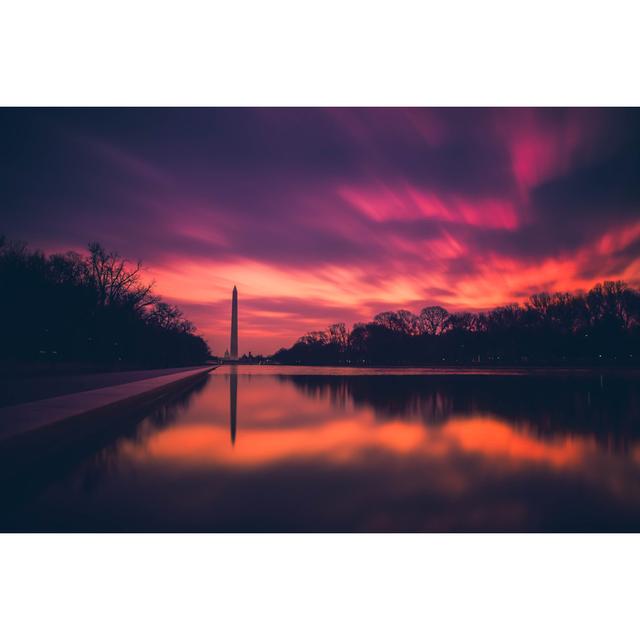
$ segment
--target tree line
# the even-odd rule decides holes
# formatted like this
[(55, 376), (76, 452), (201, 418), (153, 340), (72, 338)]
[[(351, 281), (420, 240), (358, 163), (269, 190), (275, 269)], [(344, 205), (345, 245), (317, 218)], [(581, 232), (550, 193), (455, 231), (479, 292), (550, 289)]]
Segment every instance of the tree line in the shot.
[(583, 293), (541, 293), (533, 295), (523, 304), (510, 304), (485, 312), (449, 312), (441, 306), (427, 306), (418, 314), (403, 310), (380, 313), (367, 323), (356, 323), (350, 332), (344, 323), (333, 324), (327, 330), (311, 332), (302, 337), (289, 349), (282, 349), (273, 355), (275, 360), (284, 364), (407, 365), (432, 364), (561, 364), (634, 364), (640, 361), (640, 292), (621, 281), (606, 281)]
[(178, 308), (164, 301), (153, 292), (153, 284), (144, 283), (141, 263), (132, 264), (114, 252), (105, 250), (99, 243), (90, 243), (87, 255), (71, 252), (46, 256), (43, 252), (29, 249), (25, 244), (10, 242), (0, 236), (0, 361), (25, 363), (42, 362), (83, 363), (117, 365), (171, 366), (201, 363), (210, 357), (208, 346)]

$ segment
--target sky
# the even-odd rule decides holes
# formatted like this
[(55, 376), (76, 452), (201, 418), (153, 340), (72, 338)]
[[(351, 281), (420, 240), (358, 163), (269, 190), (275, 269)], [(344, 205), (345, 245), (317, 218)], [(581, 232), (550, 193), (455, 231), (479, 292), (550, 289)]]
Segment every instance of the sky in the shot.
[(4, 109), (0, 109), (0, 233), (48, 252), (81, 251), (94, 239), (130, 260), (143, 260), (146, 276), (165, 299), (179, 306), (218, 355), (228, 348), (232, 286), (239, 287), (239, 351), (268, 354), (329, 323), (366, 321), (382, 311), (440, 305), (450, 310), (481, 310), (525, 299), (534, 292), (583, 290), (604, 279), (621, 279), (640, 286), (640, 109), (385, 109), (260, 108), (256, 109)]

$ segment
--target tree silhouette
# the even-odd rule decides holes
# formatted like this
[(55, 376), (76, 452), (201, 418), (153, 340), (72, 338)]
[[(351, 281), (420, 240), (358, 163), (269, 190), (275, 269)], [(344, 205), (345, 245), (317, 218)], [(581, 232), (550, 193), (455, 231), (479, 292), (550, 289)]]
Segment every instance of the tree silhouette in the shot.
[(118, 365), (164, 366), (202, 362), (209, 357), (208, 347), (202, 338), (195, 335), (195, 327), (183, 317), (179, 309), (164, 302), (152, 292), (153, 284), (145, 284), (142, 280), (142, 264), (132, 265), (113, 252), (108, 252), (98, 243), (90, 243), (87, 257), (74, 252), (47, 256), (38, 251), (29, 251), (25, 244), (11, 243), (0, 237), (0, 298), (3, 310), (0, 314), (0, 360), (15, 362), (70, 362)]
[(523, 305), (511, 304), (498, 307), (486, 313), (460, 312), (451, 314), (441, 306), (425, 307), (418, 317), (406, 310), (384, 312), (375, 316), (371, 322), (355, 324), (344, 343), (346, 329), (338, 332), (334, 329), (307, 334), (290, 348), (281, 350), (272, 357), (283, 363), (327, 364), (437, 364), (449, 363), (524, 364), (595, 364), (609, 363), (633, 365), (640, 360), (640, 292), (621, 281), (606, 281), (593, 287), (589, 292), (573, 294), (563, 292), (534, 294)]
[(98, 242), (89, 243), (91, 274), (98, 292), (98, 303), (102, 306), (117, 304), (123, 304), (128, 305), (137, 310), (158, 303), (158, 298), (150, 293), (155, 283), (143, 285), (140, 280), (142, 266), (139, 261), (133, 268), (115, 252), (106, 252)]
[(431, 306), (423, 308), (420, 314), (420, 325), (423, 333), (434, 336), (440, 335), (448, 329), (449, 313), (442, 306)]

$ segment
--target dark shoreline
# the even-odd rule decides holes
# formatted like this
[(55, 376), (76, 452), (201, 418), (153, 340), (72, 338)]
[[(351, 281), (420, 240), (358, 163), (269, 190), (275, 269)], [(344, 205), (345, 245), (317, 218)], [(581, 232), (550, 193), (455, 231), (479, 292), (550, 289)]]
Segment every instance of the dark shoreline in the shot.
[(628, 365), (614, 365), (554, 364), (527, 365), (523, 364), (504, 365), (464, 364), (448, 364), (444, 365), (434, 364), (337, 364), (282, 363), (273, 362), (265, 364), (249, 363), (233, 363), (237, 364), (263, 366), (332, 368), (357, 369), (415, 369), (457, 371), (516, 371), (532, 371), (549, 372), (556, 371), (579, 372), (618, 372), (627, 371), (640, 373), (640, 364)]
[(82, 412), (77, 415), (22, 434), (17, 434), (0, 442), (0, 478), (9, 479), (17, 475), (30, 475), (34, 465), (56, 464), (55, 460), (74, 456), (79, 450), (85, 451), (87, 447), (92, 448), (95, 442), (109, 442), (120, 433), (125, 432), (154, 411), (179, 398), (188, 396), (191, 391), (204, 385), (210, 370), (193, 372), (194, 374), (144, 393), (135, 395), (109, 405)]
[(0, 376), (0, 407), (8, 406), (41, 400), (48, 398), (142, 380), (193, 369), (198, 366), (185, 367), (158, 368), (148, 369), (139, 367), (129, 369), (93, 371), (62, 370), (45, 372), (27, 375), (8, 375)]

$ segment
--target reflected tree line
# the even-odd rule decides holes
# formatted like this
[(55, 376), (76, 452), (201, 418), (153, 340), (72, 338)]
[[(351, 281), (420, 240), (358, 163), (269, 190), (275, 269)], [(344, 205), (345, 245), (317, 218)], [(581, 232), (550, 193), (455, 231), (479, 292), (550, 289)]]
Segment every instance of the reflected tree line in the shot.
[(554, 375), (447, 375), (282, 376), (306, 394), (315, 398), (327, 398), (340, 409), (350, 403), (357, 409), (371, 408), (381, 420), (400, 419), (418, 421), (430, 428), (439, 428), (453, 418), (486, 416), (499, 418), (540, 438), (553, 438), (561, 434), (592, 437), (600, 446), (609, 450), (627, 450), (630, 444), (639, 441), (640, 401), (637, 392), (639, 377), (634, 375)]
[(273, 358), (283, 364), (403, 365), (418, 364), (600, 364), (604, 363), (635, 364), (640, 358), (640, 292), (621, 281), (604, 281), (585, 293), (542, 293), (531, 296), (525, 304), (511, 304), (480, 313), (463, 312), (451, 313), (439, 306), (426, 307), (418, 314), (403, 310), (380, 313), (370, 322), (355, 324), (350, 332), (343, 322), (331, 325), (328, 329), (309, 333), (299, 339), (291, 348), (278, 351)]
[(165, 302), (153, 292), (153, 284), (145, 284), (142, 279), (142, 265), (129, 263), (114, 252), (107, 251), (98, 243), (90, 243), (88, 256), (73, 252), (49, 255), (28, 249), (25, 244), (11, 243), (0, 237), (0, 298), (2, 305), (0, 316), (0, 360), (12, 362), (68, 362), (118, 365), (171, 366), (201, 363), (210, 356), (206, 342), (196, 334), (194, 325), (185, 319), (178, 308)]

